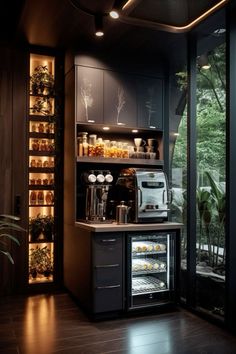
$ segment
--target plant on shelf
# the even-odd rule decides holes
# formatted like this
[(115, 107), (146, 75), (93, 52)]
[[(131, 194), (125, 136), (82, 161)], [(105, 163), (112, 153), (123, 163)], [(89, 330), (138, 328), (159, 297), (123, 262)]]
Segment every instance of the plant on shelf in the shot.
[(0, 215), (0, 253), (4, 254), (9, 260), (14, 265), (14, 261), (10, 253), (7, 249), (8, 245), (6, 241), (6, 239), (8, 239), (14, 242), (18, 245), (20, 245), (20, 244), (17, 238), (9, 233), (9, 232), (16, 231), (25, 231), (23, 228), (16, 224), (15, 225), (15, 221), (21, 220), (17, 217), (11, 215), (7, 215), (4, 214)]
[(29, 230), (31, 237), (31, 241), (34, 242), (38, 240), (40, 236), (43, 232), (43, 220), (44, 218), (39, 214), (35, 217), (30, 217), (29, 222)]
[(49, 115), (53, 114), (52, 113), (52, 105), (50, 100), (51, 99), (45, 96), (46, 97), (36, 97), (36, 98), (32, 107), (30, 107), (31, 114)]
[(51, 256), (51, 252), (48, 246), (41, 247), (41, 249), (38, 245), (35, 247), (30, 249), (29, 258), (29, 267), (30, 273), (34, 279), (39, 274), (43, 275), (48, 278), (52, 272), (53, 270), (53, 264)]
[(30, 76), (31, 90), (33, 95), (37, 95), (40, 94), (48, 96), (48, 95), (52, 95), (54, 92), (54, 79), (53, 75), (49, 72), (47, 65), (38, 65), (34, 70), (34, 71), (31, 77)]
[(43, 217), (43, 233), (47, 241), (52, 241), (54, 232), (54, 217), (50, 215)]

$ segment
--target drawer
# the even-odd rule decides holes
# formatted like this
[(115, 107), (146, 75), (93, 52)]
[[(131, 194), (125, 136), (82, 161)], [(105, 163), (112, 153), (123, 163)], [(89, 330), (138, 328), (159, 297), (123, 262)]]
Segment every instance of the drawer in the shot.
[(118, 284), (122, 284), (122, 265), (117, 263), (117, 264), (106, 265), (102, 266), (95, 266), (94, 269), (94, 287), (100, 286), (104, 286)]
[(98, 286), (95, 288), (94, 301), (94, 311), (95, 313), (121, 310), (123, 309), (123, 299), (122, 288), (121, 284), (113, 284), (115, 285), (105, 286)]
[(104, 234), (95, 234), (93, 238), (93, 261), (95, 266), (98, 265), (103, 265), (114, 264), (119, 263), (117, 264), (122, 264), (122, 244), (123, 238), (121, 233), (108, 233)]

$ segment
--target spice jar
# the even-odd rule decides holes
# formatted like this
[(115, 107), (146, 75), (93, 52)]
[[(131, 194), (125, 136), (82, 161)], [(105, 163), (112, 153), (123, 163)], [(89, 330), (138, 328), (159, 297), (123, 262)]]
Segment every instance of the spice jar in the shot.
[(47, 191), (45, 199), (46, 200), (46, 204), (53, 204), (54, 200), (54, 195), (52, 191)]
[(38, 139), (33, 139), (32, 142), (31, 147), (33, 151), (39, 151), (39, 144)]
[(42, 123), (41, 122), (38, 126), (38, 132), (40, 133), (44, 133), (44, 124)]
[(43, 184), (46, 185), (48, 185), (49, 182), (47, 178), (44, 178), (43, 180)]
[(35, 166), (36, 168), (36, 160), (34, 159), (33, 158), (30, 162), (30, 167), (34, 168)]
[(48, 160), (44, 160), (43, 165), (43, 167), (49, 167), (49, 163)]
[(36, 132), (36, 124), (32, 124), (31, 126), (31, 130), (32, 132)]
[(37, 200), (38, 204), (44, 204), (44, 192), (42, 191), (38, 191), (37, 198)]
[(54, 159), (53, 159), (49, 161), (49, 167), (52, 168), (54, 167)]
[(43, 151), (48, 151), (48, 146), (47, 141), (43, 139), (40, 145), (40, 150)]
[(30, 196), (30, 205), (35, 205), (36, 203), (37, 195), (35, 191), (31, 191)]
[(54, 143), (50, 140), (48, 140), (47, 151), (51, 151), (50, 152), (54, 151)]
[(39, 159), (37, 161), (37, 167), (40, 168), (42, 167), (42, 161), (43, 160)]
[(35, 178), (31, 178), (29, 181), (30, 185), (35, 185), (36, 183), (36, 182)]
[(40, 178), (39, 177), (36, 181), (36, 183), (37, 185), (41, 185), (42, 182)]

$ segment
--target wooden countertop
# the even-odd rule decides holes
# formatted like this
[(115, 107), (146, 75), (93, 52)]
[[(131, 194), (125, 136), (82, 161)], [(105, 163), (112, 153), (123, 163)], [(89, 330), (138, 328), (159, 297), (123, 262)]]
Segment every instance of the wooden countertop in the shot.
[(117, 224), (116, 222), (108, 223), (98, 223), (92, 224), (84, 222), (76, 222), (75, 225), (76, 227), (87, 230), (93, 232), (113, 232), (134, 231), (153, 231), (166, 230), (181, 229), (183, 226), (183, 224), (174, 222), (151, 223), (139, 224), (130, 223), (124, 224)]

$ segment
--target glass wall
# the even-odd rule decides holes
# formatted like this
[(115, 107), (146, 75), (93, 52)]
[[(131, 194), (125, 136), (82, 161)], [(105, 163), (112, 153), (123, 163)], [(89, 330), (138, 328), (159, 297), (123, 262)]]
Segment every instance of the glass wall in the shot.
[(196, 108), (197, 116), (197, 141), (196, 146), (197, 162), (197, 186), (196, 197), (197, 219), (196, 242), (196, 304), (201, 310), (216, 316), (224, 317), (225, 281), (225, 196), (226, 126), (226, 81), (225, 58), (225, 42), (210, 51), (202, 53), (198, 53), (197, 62), (197, 90), (196, 88), (197, 102)]
[(180, 294), (182, 300), (185, 301), (186, 297), (186, 269), (187, 265), (186, 261), (187, 251), (187, 177), (187, 80), (186, 63), (184, 63), (171, 79), (170, 84), (171, 90), (170, 123), (170, 162), (171, 166), (170, 170), (172, 193), (171, 216), (172, 221), (183, 223), (183, 227), (181, 235), (181, 271)]
[[(199, 37), (196, 46), (196, 99), (190, 100), (191, 110), (187, 110), (188, 98), (187, 66), (185, 61), (170, 79), (170, 179), (173, 192), (173, 200), (171, 208), (171, 220), (184, 223), (181, 241), (181, 256), (180, 289), (181, 300), (186, 302), (200, 311), (223, 321), (225, 313), (225, 193), (226, 167), (226, 70), (225, 33), (223, 26), (219, 33), (215, 26), (209, 33)], [(190, 161), (190, 167), (196, 168), (197, 187), (196, 192), (196, 206), (194, 200), (187, 205), (187, 152), (188, 130), (190, 119), (188, 112), (196, 112), (196, 122), (191, 118), (191, 124), (196, 125), (196, 137), (190, 143), (196, 150), (196, 161)], [(188, 226), (187, 213), (187, 206), (192, 216), (196, 211), (196, 230), (194, 225), (191, 231), (196, 234), (187, 235)], [(191, 270), (191, 283), (194, 288), (192, 292), (194, 298), (189, 301), (187, 288)]]

